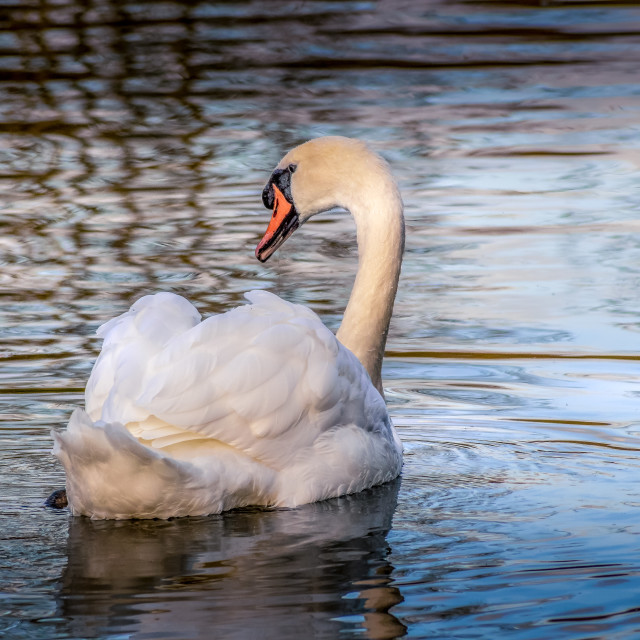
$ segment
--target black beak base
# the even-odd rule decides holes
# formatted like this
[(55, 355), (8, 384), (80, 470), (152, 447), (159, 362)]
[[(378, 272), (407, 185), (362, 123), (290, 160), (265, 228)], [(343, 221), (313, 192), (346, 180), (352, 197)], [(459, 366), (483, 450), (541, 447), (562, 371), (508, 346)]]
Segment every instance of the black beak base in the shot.
[(265, 207), (269, 209), (273, 209), (274, 201), (274, 191), (272, 187), (274, 184), (278, 187), (289, 203), (293, 204), (293, 198), (291, 192), (291, 173), (289, 169), (276, 169), (271, 175), (269, 180), (265, 186), (262, 193), (262, 200)]

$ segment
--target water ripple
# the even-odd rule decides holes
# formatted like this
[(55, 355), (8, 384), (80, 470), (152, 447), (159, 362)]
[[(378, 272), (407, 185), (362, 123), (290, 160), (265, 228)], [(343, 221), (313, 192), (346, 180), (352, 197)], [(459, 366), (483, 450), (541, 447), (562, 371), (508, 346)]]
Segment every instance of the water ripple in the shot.
[[(467, 638), (630, 638), (638, 635), (637, 484), (640, 441), (638, 355), (640, 85), (638, 79), (640, 9), (635, 2), (436, 1), (213, 2), (5, 1), (0, 26), (0, 411), (3, 586), (0, 632), (13, 638), (246, 636), (253, 633), (270, 637)], [(167, 289), (185, 295), (207, 316), (241, 303), (244, 290), (265, 287), (316, 310), (333, 330), (338, 326), (357, 263), (353, 222), (339, 211), (312, 221), (265, 267), (252, 254), (266, 219), (258, 194), (282, 151), (310, 137), (329, 133), (365, 138), (388, 158), (401, 184), (407, 221), (407, 248), (384, 369), (387, 402), (406, 449), (402, 485), (301, 510), (240, 512), (212, 518), (150, 523), (95, 523), (40, 509), (42, 499), (65, 480), (50, 452), (50, 427), (60, 428), (83, 399), (83, 388), (100, 346), (94, 330), (147, 292)]]

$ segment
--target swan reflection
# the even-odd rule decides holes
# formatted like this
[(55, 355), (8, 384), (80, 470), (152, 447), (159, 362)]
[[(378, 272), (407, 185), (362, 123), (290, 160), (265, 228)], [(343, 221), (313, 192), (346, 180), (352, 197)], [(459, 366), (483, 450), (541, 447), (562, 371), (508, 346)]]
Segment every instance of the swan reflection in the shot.
[(398, 589), (391, 585), (393, 568), (387, 559), (390, 549), (386, 539), (394, 513), (400, 480), (367, 491), (290, 510), (241, 510), (210, 517), (155, 521), (94, 521), (84, 518), (71, 518), (68, 541), (68, 563), (63, 575), (58, 599), (59, 613), (77, 634), (88, 637), (124, 633), (133, 638), (184, 638), (213, 637), (236, 638), (305, 638), (328, 637), (350, 630), (365, 638), (398, 638), (407, 630), (388, 610), (403, 599)]

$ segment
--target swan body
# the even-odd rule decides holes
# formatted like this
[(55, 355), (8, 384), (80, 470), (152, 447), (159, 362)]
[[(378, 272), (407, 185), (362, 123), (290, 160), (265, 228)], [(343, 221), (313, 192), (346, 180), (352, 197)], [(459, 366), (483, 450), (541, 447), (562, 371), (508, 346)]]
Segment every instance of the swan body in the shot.
[(204, 320), (187, 299), (165, 292), (141, 298), (124, 314), (107, 322), (97, 331), (104, 343), (85, 390), (85, 410), (75, 409), (65, 432), (54, 432), (54, 453), (65, 467), (68, 504), (73, 514), (101, 518), (158, 518), (211, 514), (246, 505), (295, 506), (359, 491), (398, 477), (402, 462), (402, 446), (387, 414), (380, 379), (381, 362), (399, 274), (404, 237), (401, 200), (385, 162), (359, 141), (334, 137), (309, 141), (286, 155), (273, 173), (262, 195), (266, 205), (275, 209), (267, 232), (255, 252), (263, 262), (299, 226), (314, 214), (340, 205), (351, 211), (357, 223), (360, 267), (338, 336), (334, 336), (311, 310), (260, 290), (245, 294), (250, 303)]

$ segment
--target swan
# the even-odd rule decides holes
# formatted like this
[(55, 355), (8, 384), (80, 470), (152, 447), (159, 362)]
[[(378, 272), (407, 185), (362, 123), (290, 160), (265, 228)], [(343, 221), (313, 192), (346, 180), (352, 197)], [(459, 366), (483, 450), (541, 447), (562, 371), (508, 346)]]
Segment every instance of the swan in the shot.
[(354, 285), (339, 330), (335, 336), (311, 310), (263, 290), (246, 293), (249, 303), (204, 320), (189, 301), (168, 291), (142, 297), (126, 312), (98, 328), (103, 345), (85, 389), (85, 409), (75, 409), (64, 432), (53, 431), (54, 453), (65, 468), (67, 501), (72, 514), (99, 519), (159, 518), (213, 514), (246, 505), (292, 507), (360, 491), (398, 477), (402, 464), (402, 446), (386, 410), (381, 380), (381, 365), (400, 272), (404, 243), (403, 203), (387, 163), (361, 141), (334, 136), (309, 140), (287, 153), (270, 176), (261, 197), (272, 213), (266, 232), (254, 252), (262, 263), (300, 226), (317, 213), (340, 207), (351, 212), (356, 224), (359, 261)]

